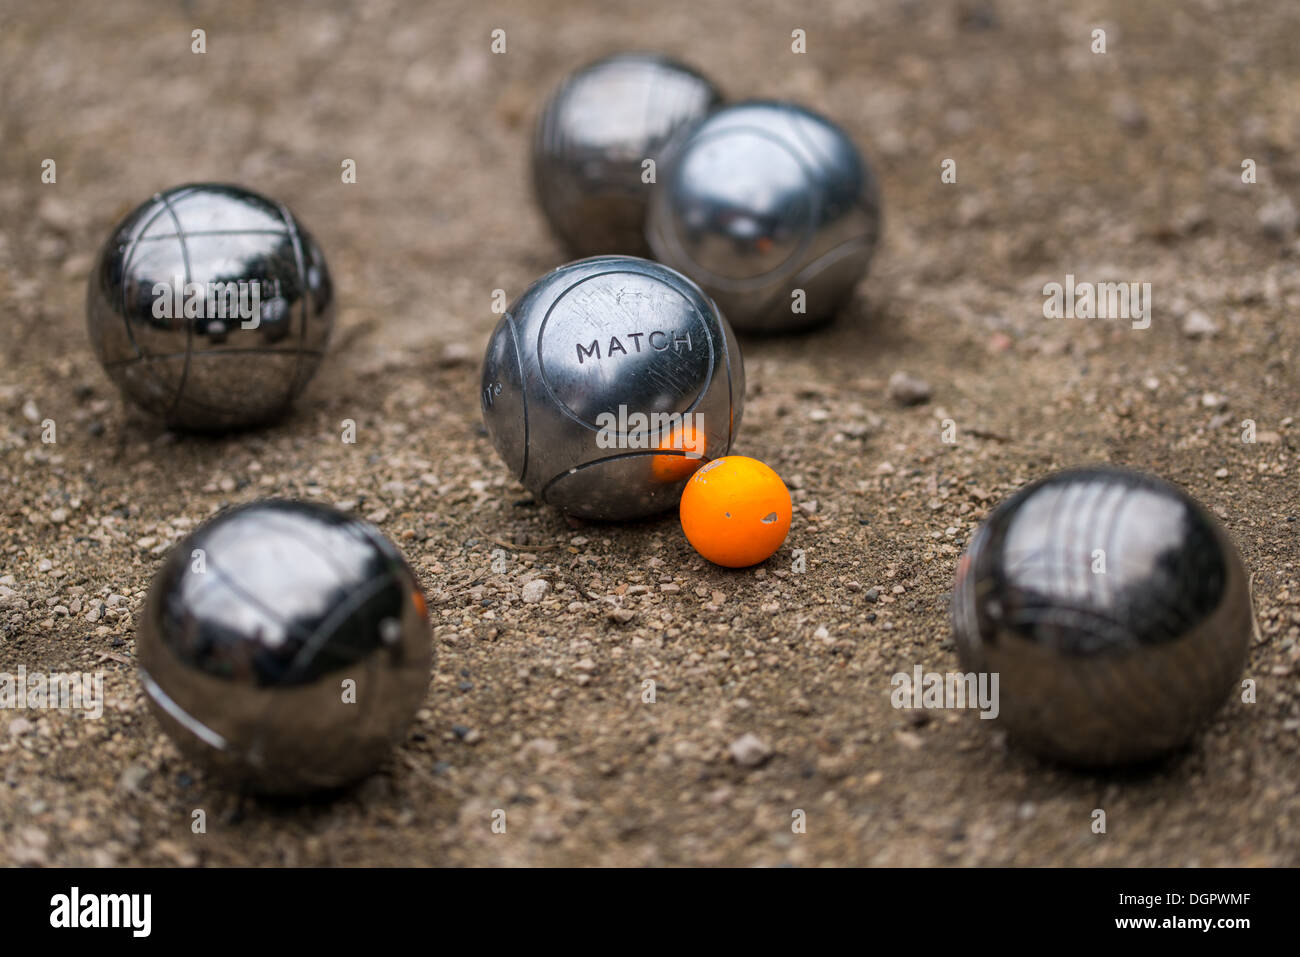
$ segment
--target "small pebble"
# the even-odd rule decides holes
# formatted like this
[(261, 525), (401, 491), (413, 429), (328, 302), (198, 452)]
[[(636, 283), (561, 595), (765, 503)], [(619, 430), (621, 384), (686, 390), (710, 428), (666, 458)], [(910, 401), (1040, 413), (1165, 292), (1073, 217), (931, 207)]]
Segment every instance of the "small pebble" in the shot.
[(1293, 235), (1297, 227), (1297, 211), (1293, 202), (1288, 196), (1283, 195), (1262, 206), (1257, 215), (1260, 228), (1266, 237), (1279, 241), (1285, 241)]
[(29, 733), (34, 726), (31, 721), (25, 718), (19, 717), (11, 720), (8, 726), (8, 732), (11, 736), (16, 737)]
[(137, 763), (129, 766), (122, 774), (119, 780), (120, 789), (130, 792), (139, 792), (151, 774), (147, 766)]
[(769, 759), (772, 753), (767, 744), (755, 735), (751, 733), (747, 733), (730, 743), (728, 750), (732, 759), (738, 766), (751, 768), (759, 766)]
[(1219, 325), (1204, 312), (1199, 310), (1193, 310), (1184, 317), (1180, 328), (1184, 336), (1193, 339), (1209, 338), (1215, 336), (1219, 331)]
[(905, 406), (911, 406), (925, 403), (930, 399), (932, 392), (930, 384), (924, 380), (913, 376), (904, 371), (900, 370), (893, 373), (889, 380), (887, 389), (889, 397), (899, 404)]

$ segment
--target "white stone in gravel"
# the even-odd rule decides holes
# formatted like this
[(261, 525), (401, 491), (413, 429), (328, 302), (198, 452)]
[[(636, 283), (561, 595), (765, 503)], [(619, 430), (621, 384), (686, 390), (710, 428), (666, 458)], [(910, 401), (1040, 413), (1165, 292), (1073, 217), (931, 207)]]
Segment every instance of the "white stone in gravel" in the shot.
[(741, 767), (757, 767), (766, 761), (772, 754), (771, 750), (766, 743), (752, 733), (746, 733), (731, 743), (728, 749), (733, 761)]
[(889, 397), (899, 404), (907, 406), (920, 404), (929, 400), (932, 392), (930, 384), (924, 380), (913, 376), (902, 370), (898, 370), (892, 374), (889, 380), (887, 389)]
[(11, 720), (8, 726), (8, 733), (12, 736), (16, 737), (30, 732), (33, 727), (32, 722), (25, 718), (19, 717)]
[(1276, 240), (1286, 240), (1296, 231), (1298, 218), (1297, 211), (1290, 197), (1283, 195), (1265, 204), (1258, 212), (1258, 222), (1265, 235)]
[(521, 592), (522, 600), (526, 603), (532, 604), (541, 602), (546, 595), (550, 587), (548, 582), (544, 579), (533, 579), (524, 585)]
[(440, 364), (445, 367), (451, 367), (470, 363), (473, 359), (473, 353), (469, 346), (463, 343), (448, 343), (443, 347), (440, 357)]
[(1199, 310), (1193, 310), (1186, 315), (1182, 321), (1181, 328), (1183, 335), (1189, 338), (1196, 339), (1214, 337), (1219, 331), (1219, 325), (1204, 312)]
[(18, 831), (15, 840), (10, 847), (10, 853), (15, 863), (22, 865), (37, 865), (45, 863), (47, 858), (48, 835), (41, 829), (34, 827), (26, 827)]
[(128, 767), (122, 774), (119, 780), (119, 785), (122, 790), (133, 792), (140, 790), (150, 775), (150, 771), (146, 766), (136, 763)]
[(557, 752), (557, 744), (553, 739), (537, 738), (528, 742), (521, 748), (520, 755), (525, 756), (532, 754), (536, 754), (540, 756), (554, 756)]

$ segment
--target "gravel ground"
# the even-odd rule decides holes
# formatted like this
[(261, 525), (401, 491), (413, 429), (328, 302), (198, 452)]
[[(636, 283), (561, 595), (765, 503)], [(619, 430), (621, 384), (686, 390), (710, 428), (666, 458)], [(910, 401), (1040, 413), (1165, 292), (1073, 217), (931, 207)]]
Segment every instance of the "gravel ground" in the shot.
[[(1300, 179), (1300, 7), (1262, 2), (1009, 2), (662, 3), (614, 8), (593, 2), (261, 5), (124, 1), (56, 11), (23, 3), (0, 4), (0, 299), (9, 332), (0, 345), (0, 670), (103, 670), (108, 703), (102, 720), (39, 710), (0, 712), (0, 863), (97, 865), (1300, 864), (1297, 481), (1300, 254), (1292, 196)], [(787, 545), (761, 568), (735, 572), (708, 566), (685, 543), (674, 515), (635, 524), (575, 526), (529, 500), (493, 455), (477, 413), (478, 358), (493, 324), (492, 290), (514, 294), (564, 258), (529, 199), (526, 144), (542, 92), (578, 63), (628, 46), (664, 50), (706, 69), (731, 94), (795, 97), (837, 118), (862, 144), (879, 171), (888, 219), (872, 275), (834, 326), (810, 337), (745, 342), (750, 394), (737, 451), (766, 460), (788, 480), (798, 507)], [(1227, 524), (1252, 574), (1260, 631), (1248, 665), (1258, 703), (1230, 703), (1186, 753), (1137, 772), (1078, 775), (1005, 748), (969, 713), (919, 719), (889, 706), (892, 673), (957, 667), (945, 617), (955, 564), (977, 523), (1009, 491), (1053, 468), (1103, 460), (1150, 469), (1186, 487)], [(271, 803), (235, 797), (185, 763), (148, 714), (133, 671), (134, 620), (164, 550), (218, 509), (272, 494), (336, 504), (372, 520), (403, 547), (427, 590), (436, 642), (435, 674), (418, 720), (383, 772), (331, 802)], [(289, 419), (270, 429), (218, 439), (175, 436), (122, 404), (91, 354), (84, 328), (83, 293), (94, 250), (116, 219), (155, 190), (190, 180), (238, 181), (287, 201), (330, 256), (342, 311), (331, 355)], [(1153, 322), (1043, 319), (1043, 286), (1065, 278), (1152, 283)], [(899, 371), (929, 383), (930, 399), (907, 407), (889, 398), (888, 381)], [(193, 28), (207, 29), (207, 54), (189, 52)], [(807, 30), (808, 53), (790, 53), (792, 29)], [(40, 183), (42, 159), (57, 160), (57, 184)], [(358, 183), (340, 183), (342, 159), (356, 159)], [(492, 29), (507, 30), (507, 53), (489, 52)], [(541, 602), (523, 601), (525, 584), (547, 581)], [(357, 444), (340, 442), (342, 419), (357, 421)], [(943, 159), (957, 161), (957, 184), (940, 182)], [(1107, 834), (1090, 830), (1094, 807), (1107, 811)], [(57, 423), (57, 445), (40, 441), (44, 419)], [(1106, 29), (1107, 53), (1090, 52), (1096, 27)], [(207, 812), (207, 833), (190, 833), (196, 808)], [(1258, 182), (1242, 183), (1242, 160), (1254, 160)], [(507, 833), (492, 832), (494, 810), (507, 811)]]

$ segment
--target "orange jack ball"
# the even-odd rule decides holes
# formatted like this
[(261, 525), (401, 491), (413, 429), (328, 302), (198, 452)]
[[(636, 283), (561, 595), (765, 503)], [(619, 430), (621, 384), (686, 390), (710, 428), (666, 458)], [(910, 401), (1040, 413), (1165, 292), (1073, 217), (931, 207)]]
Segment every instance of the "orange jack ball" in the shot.
[(746, 567), (762, 562), (775, 553), (784, 541), (790, 528), (792, 507), (790, 495), (781, 478), (765, 463), (743, 456), (727, 456), (713, 461), (698, 469), (685, 487), (680, 504), (680, 518), (686, 538), (703, 557), (719, 565), (735, 568)]

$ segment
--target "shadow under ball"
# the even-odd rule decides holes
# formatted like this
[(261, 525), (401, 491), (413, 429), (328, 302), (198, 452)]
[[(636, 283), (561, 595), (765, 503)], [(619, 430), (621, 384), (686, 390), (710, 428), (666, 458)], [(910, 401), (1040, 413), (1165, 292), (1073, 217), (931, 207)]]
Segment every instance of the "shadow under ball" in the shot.
[(594, 62), (567, 77), (549, 99), (537, 121), (533, 142), (532, 167), (535, 195), (554, 232), (575, 256), (606, 254), (646, 255), (645, 228), (647, 196), (654, 185), (643, 182), (643, 161), (657, 158), (660, 150), (676, 131), (703, 118), (722, 98), (717, 88), (696, 71), (667, 57), (646, 53), (622, 53)]
[[(482, 374), (481, 404), (487, 435), (513, 475), (541, 501), (580, 518), (610, 520), (638, 518), (676, 507), (687, 480), (704, 461), (726, 455), (741, 424), (744, 395), (743, 361), (733, 332), (712, 303), (692, 281), (660, 264), (633, 257), (604, 255), (567, 264), (538, 279), (508, 308), (489, 341)], [(676, 438), (689, 428), (689, 442)]]
[(88, 283), (87, 322), (93, 349), (108, 375), (128, 399), (174, 428), (195, 431), (220, 431), (262, 424), (280, 416), (307, 384), (324, 354), (335, 312), (332, 282), (323, 254), (304, 227), (284, 205), (242, 187), (213, 184), (179, 186), (151, 197), (116, 226), (102, 247)]
[[(139, 674), (151, 711), (187, 758), (242, 790), (267, 794), (303, 794), (341, 787), (376, 770), (405, 731), (427, 693), (432, 655), (431, 631), (418, 583), (397, 549), (376, 528), (324, 506), (270, 499), (227, 511), (208, 522), (172, 550), (152, 584), (135, 640)], [(351, 703), (344, 698), (347, 687), (355, 689)]]
[(654, 258), (690, 276), (711, 296), (738, 332), (777, 333), (803, 330), (826, 322), (849, 300), (857, 283), (865, 276), (879, 236), (881, 220), (880, 201), (875, 176), (847, 134), (826, 118), (790, 102), (752, 101), (724, 107), (676, 138), (663, 151), (658, 187), (651, 195), (646, 234)]
[(1007, 730), (1009, 739), (1053, 760), (1081, 766), (1114, 765), (1148, 760), (1180, 747), (1221, 706), (1242, 674), (1252, 634), (1252, 615), (1247, 578), (1238, 552), (1219, 523), (1183, 491), (1151, 475), (1100, 466), (1055, 473), (1023, 489), (997, 507), (977, 533), (959, 566), (952, 607), (953, 628), (963, 670), (999, 674), (1000, 715), (983, 723)]

